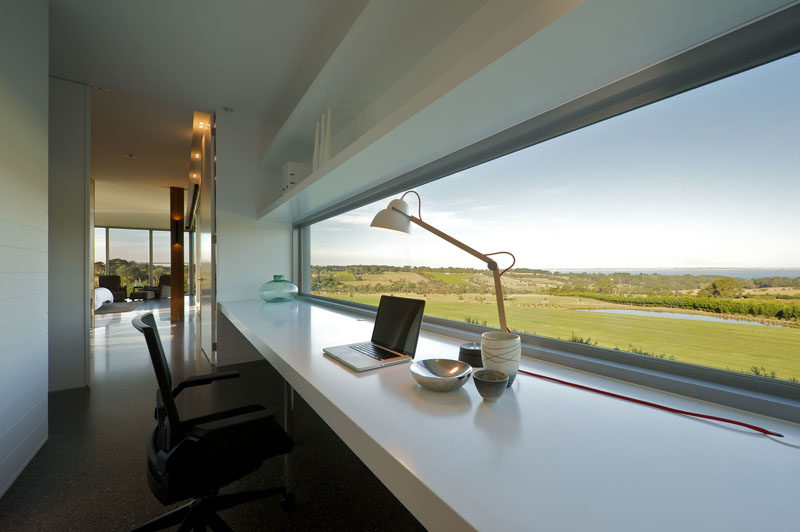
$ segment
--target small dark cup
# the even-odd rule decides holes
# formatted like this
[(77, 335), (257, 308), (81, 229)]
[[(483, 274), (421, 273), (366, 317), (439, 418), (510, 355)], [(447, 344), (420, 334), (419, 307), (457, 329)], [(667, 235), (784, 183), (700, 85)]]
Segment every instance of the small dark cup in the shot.
[(473, 372), (473, 381), (478, 391), (485, 401), (489, 403), (495, 403), (506, 389), (508, 379), (508, 375), (502, 372), (494, 370), (482, 369)]

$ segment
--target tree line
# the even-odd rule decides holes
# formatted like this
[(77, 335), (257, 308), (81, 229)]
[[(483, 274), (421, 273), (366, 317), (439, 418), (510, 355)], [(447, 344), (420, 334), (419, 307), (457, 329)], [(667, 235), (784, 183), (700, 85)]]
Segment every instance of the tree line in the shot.
[[(145, 286), (149, 285), (148, 272), (148, 263), (144, 262), (130, 261), (118, 258), (113, 258), (109, 260), (109, 275), (119, 275), (121, 279), (121, 285), (126, 286), (129, 294), (133, 290), (134, 286)], [(154, 264), (152, 273), (154, 285), (158, 283), (158, 279), (162, 275), (170, 274), (170, 268), (160, 265)], [(99, 287), (99, 275), (105, 275), (105, 263), (101, 261), (94, 262), (94, 277), (95, 287)], [(188, 293), (188, 285), (187, 281), (188, 267), (184, 264), (184, 287), (185, 293)]]
[(559, 295), (578, 297), (634, 306), (680, 308), (722, 314), (745, 315), (786, 320), (800, 320), (800, 305), (793, 303), (770, 300), (735, 299), (695, 296), (633, 296), (613, 294), (605, 294), (593, 292), (573, 292), (555, 291)]

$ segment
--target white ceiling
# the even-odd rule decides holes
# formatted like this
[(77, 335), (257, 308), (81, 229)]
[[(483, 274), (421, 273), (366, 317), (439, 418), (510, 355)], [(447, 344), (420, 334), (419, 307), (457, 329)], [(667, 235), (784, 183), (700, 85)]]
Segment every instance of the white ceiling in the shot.
[(96, 181), (96, 224), (129, 227), (167, 227), (168, 186), (186, 186), (193, 110), (222, 112), (223, 105), (263, 121), (264, 131), (275, 130), (282, 124), (368, 1), (364, 0), (306, 0), (295, 2), (280, 0), (185, 0), (128, 2), (101, 0), (51, 0), (50, 75), (113, 90), (94, 90), (92, 102), (92, 174)]

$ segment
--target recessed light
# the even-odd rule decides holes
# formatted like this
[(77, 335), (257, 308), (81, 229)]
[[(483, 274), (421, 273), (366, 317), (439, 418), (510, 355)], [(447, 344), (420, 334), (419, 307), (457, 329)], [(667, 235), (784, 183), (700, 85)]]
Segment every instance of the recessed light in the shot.
[(133, 153), (127, 152), (129, 153), (125, 153), (125, 157), (130, 158), (134, 158), (135, 156), (135, 154)]

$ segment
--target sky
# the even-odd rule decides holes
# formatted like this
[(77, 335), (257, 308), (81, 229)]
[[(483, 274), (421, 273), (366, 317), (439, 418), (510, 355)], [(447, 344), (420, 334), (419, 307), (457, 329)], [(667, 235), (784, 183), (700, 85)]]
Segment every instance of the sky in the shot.
[[(109, 232), (110, 254), (112, 258), (121, 258), (127, 260), (131, 260), (142, 263), (147, 263), (149, 259), (149, 239), (148, 230), (136, 230), (111, 228)], [(168, 230), (153, 230), (153, 260), (154, 264), (170, 265), (170, 235)], [(105, 261), (105, 228), (95, 228), (95, 261)], [(188, 237), (185, 233), (184, 242), (184, 261), (188, 263)]]
[[(422, 198), (422, 219), (482, 252), (510, 251), (516, 255), (518, 267), (551, 269), (640, 268), (800, 268), (800, 99), (800, 54), (794, 55), (571, 133), (417, 188)], [(386, 199), (311, 226), (311, 263), (315, 265), (368, 264), (483, 267), (481, 262), (417, 226), (407, 235), (368, 228), (373, 215), (388, 204)], [(409, 194), (406, 199), (413, 214), (417, 212), (417, 199)]]

